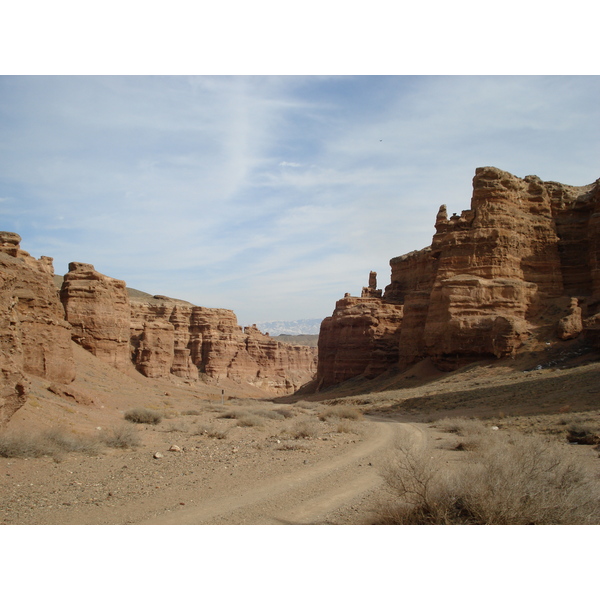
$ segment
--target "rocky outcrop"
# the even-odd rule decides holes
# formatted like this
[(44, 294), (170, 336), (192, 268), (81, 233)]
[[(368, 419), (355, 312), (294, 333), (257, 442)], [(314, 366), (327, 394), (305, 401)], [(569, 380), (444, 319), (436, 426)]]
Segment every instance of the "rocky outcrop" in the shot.
[[(446, 206), (441, 206), (435, 221), (436, 232), (429, 247), (391, 260), (391, 281), (380, 300), (374, 297), (372, 285), (363, 289), (361, 301), (367, 296), (372, 300), (371, 311), (383, 315), (394, 306), (390, 329), (401, 306), (402, 318), (395, 333), (400, 343), (382, 356), (381, 367), (395, 362), (401, 369), (424, 357), (431, 357), (438, 367), (447, 370), (484, 357), (502, 357), (514, 355), (528, 339), (549, 331), (560, 340), (572, 339), (587, 329), (594, 340), (600, 319), (594, 316), (600, 308), (600, 180), (588, 186), (578, 187), (543, 181), (535, 176), (520, 178), (492, 167), (476, 169), (470, 210), (448, 217)], [(320, 343), (319, 375), (324, 382), (337, 383), (358, 374), (360, 363), (378, 335), (374, 332), (366, 332), (361, 343), (351, 332), (354, 325), (337, 305), (333, 315), (322, 324)], [(334, 366), (339, 359), (348, 364), (355, 362), (355, 368), (347, 371)], [(377, 371), (371, 361), (361, 374), (368, 377)], [(554, 315), (554, 321), (548, 322), (549, 315)]]
[(25, 402), (28, 385), (27, 374), (41, 377), (57, 383), (71, 383), (75, 375), (70, 336), (70, 326), (64, 319), (64, 315), (53, 280), (52, 259), (46, 257), (36, 260), (20, 248), (21, 236), (10, 232), (0, 232), (0, 425), (7, 421)]
[(189, 379), (208, 378), (217, 382), (226, 378), (237, 382), (248, 383), (269, 392), (280, 394), (292, 393), (312, 379), (316, 370), (316, 349), (312, 348), (281, 343), (262, 333), (254, 326), (243, 329), (238, 325), (235, 314), (231, 310), (200, 307), (186, 302), (156, 296), (151, 302), (131, 302), (131, 333), (134, 361), (137, 369), (148, 377), (163, 377), (170, 374)]
[(365, 297), (357, 298), (348, 296), (338, 301), (333, 315), (323, 321), (319, 338), (317, 382), (319, 389), (360, 375), (371, 378), (381, 374), (396, 363), (398, 359), (398, 346), (403, 314), (403, 306), (384, 302), (378, 297)]
[(125, 282), (105, 276), (94, 269), (93, 265), (73, 261), (69, 266), (69, 272), (65, 275), (60, 294), (67, 321), (71, 324), (73, 340), (92, 353), (117, 369), (124, 370), (131, 367), (130, 348), (130, 312), (129, 301)]

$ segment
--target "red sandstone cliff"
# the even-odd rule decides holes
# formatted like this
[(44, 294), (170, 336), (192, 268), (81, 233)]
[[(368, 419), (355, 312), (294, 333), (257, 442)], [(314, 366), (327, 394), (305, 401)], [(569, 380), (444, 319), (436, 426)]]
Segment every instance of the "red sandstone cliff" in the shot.
[[(588, 186), (578, 187), (542, 181), (536, 176), (519, 178), (493, 167), (476, 169), (470, 209), (448, 218), (445, 205), (440, 208), (435, 223), (436, 231), (430, 247), (391, 260), (391, 282), (379, 299), (372, 279), (360, 298), (351, 298), (355, 316), (349, 315), (346, 306), (339, 303), (332, 316), (323, 322), (319, 343), (319, 362), (317, 378), (322, 386), (332, 385), (358, 375), (370, 377), (393, 364), (403, 368), (422, 358), (431, 357), (440, 368), (451, 369), (472, 360), (513, 355), (528, 339), (552, 329), (556, 339), (571, 339), (584, 332), (592, 339), (600, 336), (600, 243), (600, 180)], [(378, 330), (389, 328), (388, 336), (399, 339), (398, 345), (388, 344), (381, 350), (379, 368), (365, 358), (380, 338)], [(360, 327), (358, 314), (367, 310), (379, 322), (378, 329), (366, 330)], [(392, 321), (386, 321), (392, 307)]]
[(290, 394), (312, 379), (316, 371), (316, 348), (281, 343), (252, 327), (242, 330), (233, 312), (225, 309), (210, 309), (160, 296), (148, 297), (148, 301), (130, 300), (125, 282), (100, 274), (90, 264), (71, 262), (59, 293), (55, 286), (52, 259), (45, 257), (36, 260), (20, 248), (21, 237), (17, 233), (0, 232), (0, 425), (7, 422), (25, 402), (29, 383), (26, 375), (33, 375), (57, 383), (71, 383), (76, 376), (71, 339), (113, 367), (126, 372), (135, 368), (149, 378), (176, 376), (190, 380), (205, 379), (219, 382), (225, 378), (259, 387), (267, 393)]
[(131, 302), (131, 337), (134, 348), (134, 361), (139, 371), (149, 377), (161, 377), (171, 373), (184, 378), (195, 379), (203, 376), (218, 381), (223, 378), (251, 384), (267, 391), (282, 394), (292, 393), (312, 379), (316, 370), (316, 348), (281, 343), (262, 333), (254, 327), (240, 328), (233, 312), (226, 309), (215, 309), (196, 306), (185, 302), (156, 296), (151, 302)]
[(70, 327), (64, 318), (64, 314), (53, 280), (52, 260), (46, 257), (36, 260), (20, 248), (21, 237), (14, 233), (0, 232), (0, 425), (6, 422), (25, 402), (28, 385), (27, 374), (41, 377), (57, 383), (70, 383), (75, 376), (70, 337)]

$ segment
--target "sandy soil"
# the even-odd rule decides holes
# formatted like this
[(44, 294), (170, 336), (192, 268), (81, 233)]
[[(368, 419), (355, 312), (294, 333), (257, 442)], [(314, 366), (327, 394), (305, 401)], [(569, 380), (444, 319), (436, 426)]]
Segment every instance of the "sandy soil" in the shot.
[[(364, 381), (324, 395), (280, 399), (243, 397), (261, 392), (230, 383), (214, 384), (148, 380), (135, 372), (120, 374), (79, 348), (77, 384), (50, 389), (47, 382), (33, 379), (30, 399), (10, 423), (8, 431), (16, 434), (58, 426), (66, 434), (99, 441), (95, 456), (73, 451), (35, 458), (0, 458), (0, 524), (361, 524), (371, 522), (380, 504), (390, 498), (380, 472), (398, 437), (409, 436), (414, 445), (436, 454), (449, 469), (468, 453), (454, 451), (458, 438), (437, 428), (435, 420), (449, 416), (475, 416), (485, 419), (486, 425), (564, 437), (566, 424), (574, 418), (600, 424), (600, 363), (593, 362), (566, 369), (550, 368), (529, 370), (514, 362), (472, 365), (452, 374), (439, 373), (425, 362), (404, 375), (372, 382), (373, 391), (364, 393)], [(129, 448), (110, 448), (100, 442), (103, 436), (126, 423), (139, 437), (139, 445)], [(128, 424), (123, 414), (137, 406), (155, 410), (164, 417), (159, 424)], [(596, 470), (600, 469), (599, 453), (590, 446), (570, 446), (570, 450)], [(335, 404), (350, 404), (365, 415), (354, 419), (324, 414)]]

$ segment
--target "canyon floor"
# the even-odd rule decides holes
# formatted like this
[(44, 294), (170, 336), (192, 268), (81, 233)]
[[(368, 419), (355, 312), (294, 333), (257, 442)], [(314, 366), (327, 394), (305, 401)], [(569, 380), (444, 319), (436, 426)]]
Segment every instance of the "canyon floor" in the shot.
[[(426, 361), (407, 372), (369, 382), (357, 379), (326, 393), (277, 398), (260, 398), (260, 392), (232, 384), (187, 383), (181, 380), (149, 380), (134, 371), (121, 374), (76, 346), (78, 377), (72, 386), (52, 386), (33, 377), (30, 399), (12, 420), (6, 432), (17, 440), (36, 430), (40, 436), (71, 437), (89, 442), (77, 451), (56, 451), (40, 456), (0, 458), (0, 523), (7, 525), (34, 524), (367, 524), (375, 521), (380, 507), (392, 499), (381, 473), (398, 439), (409, 439), (414, 447), (432, 453), (450, 470), (469, 453), (455, 451), (460, 437), (439, 427), (440, 418), (480, 418), (486, 426), (551, 436), (564, 441), (566, 449), (600, 476), (600, 457), (592, 445), (567, 445), (565, 435), (569, 422), (584, 421), (594, 428), (600, 424), (600, 364), (593, 355), (565, 359), (558, 366), (538, 365), (531, 356), (511, 361), (481, 362), (450, 373), (441, 373)], [(162, 416), (159, 423), (130, 423), (123, 418), (128, 411), (144, 408)], [(111, 447), (104, 442), (119, 433), (127, 440), (123, 448)]]

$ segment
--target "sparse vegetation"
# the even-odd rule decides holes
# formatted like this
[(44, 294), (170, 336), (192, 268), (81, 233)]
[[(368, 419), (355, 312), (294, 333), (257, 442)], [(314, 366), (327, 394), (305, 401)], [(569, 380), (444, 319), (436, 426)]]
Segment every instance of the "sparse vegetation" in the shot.
[(328, 421), (336, 419), (341, 419), (358, 420), (362, 418), (362, 413), (357, 409), (350, 406), (339, 405), (328, 407), (318, 415), (321, 421)]
[(53, 428), (39, 433), (15, 432), (0, 434), (0, 456), (7, 458), (24, 458), (46, 456), (59, 456), (66, 452), (79, 452), (91, 455), (99, 454), (100, 446), (98, 439), (69, 434), (60, 428)]
[(279, 414), (283, 416), (284, 419), (292, 418), (294, 417), (294, 413), (292, 410), (283, 408), (278, 408), (280, 409), (275, 409), (274, 412)]
[(206, 435), (207, 437), (219, 439), (225, 439), (228, 434), (228, 430), (224, 429), (220, 429), (212, 425), (208, 424), (201, 424), (197, 430), (196, 435)]
[(248, 412), (238, 417), (238, 425), (242, 427), (259, 427), (265, 423), (265, 421), (260, 415), (253, 413)]
[(450, 433), (454, 433), (461, 436), (467, 436), (480, 435), (485, 434), (488, 428), (480, 421), (475, 419), (459, 418), (444, 418), (446, 419), (441, 419), (435, 423), (435, 426), (443, 431)]
[(171, 423), (166, 424), (163, 431), (167, 433), (182, 432), (188, 432), (188, 425), (180, 421), (176, 421)]
[(353, 427), (346, 421), (342, 420), (337, 424), (336, 431), (338, 433), (355, 433), (355, 431)]
[(125, 419), (133, 423), (146, 424), (150, 424), (154, 425), (159, 424), (162, 420), (162, 415), (158, 412), (150, 409), (142, 408), (136, 408), (127, 411), (124, 416)]
[(129, 449), (137, 447), (141, 445), (140, 435), (133, 425), (122, 424), (108, 431), (104, 432), (101, 437), (104, 444), (109, 447), (125, 449)]
[(600, 437), (598, 428), (596, 424), (584, 421), (574, 421), (566, 424), (567, 440), (570, 443), (574, 443), (584, 445), (596, 445), (600, 443)]
[(398, 503), (384, 507), (379, 512), (378, 523), (397, 524), (600, 524), (600, 506), (598, 481), (570, 456), (558, 442), (535, 436), (501, 434), (490, 437), (489, 443), (481, 446), (461, 470), (452, 475), (428, 452), (416, 452), (407, 445), (400, 446), (397, 453), (384, 469), (384, 477), (388, 485), (398, 496)]
[(304, 420), (298, 422), (291, 427), (289, 433), (293, 438), (298, 439), (313, 438), (318, 436), (319, 430), (317, 424), (312, 421), (308, 420)]

